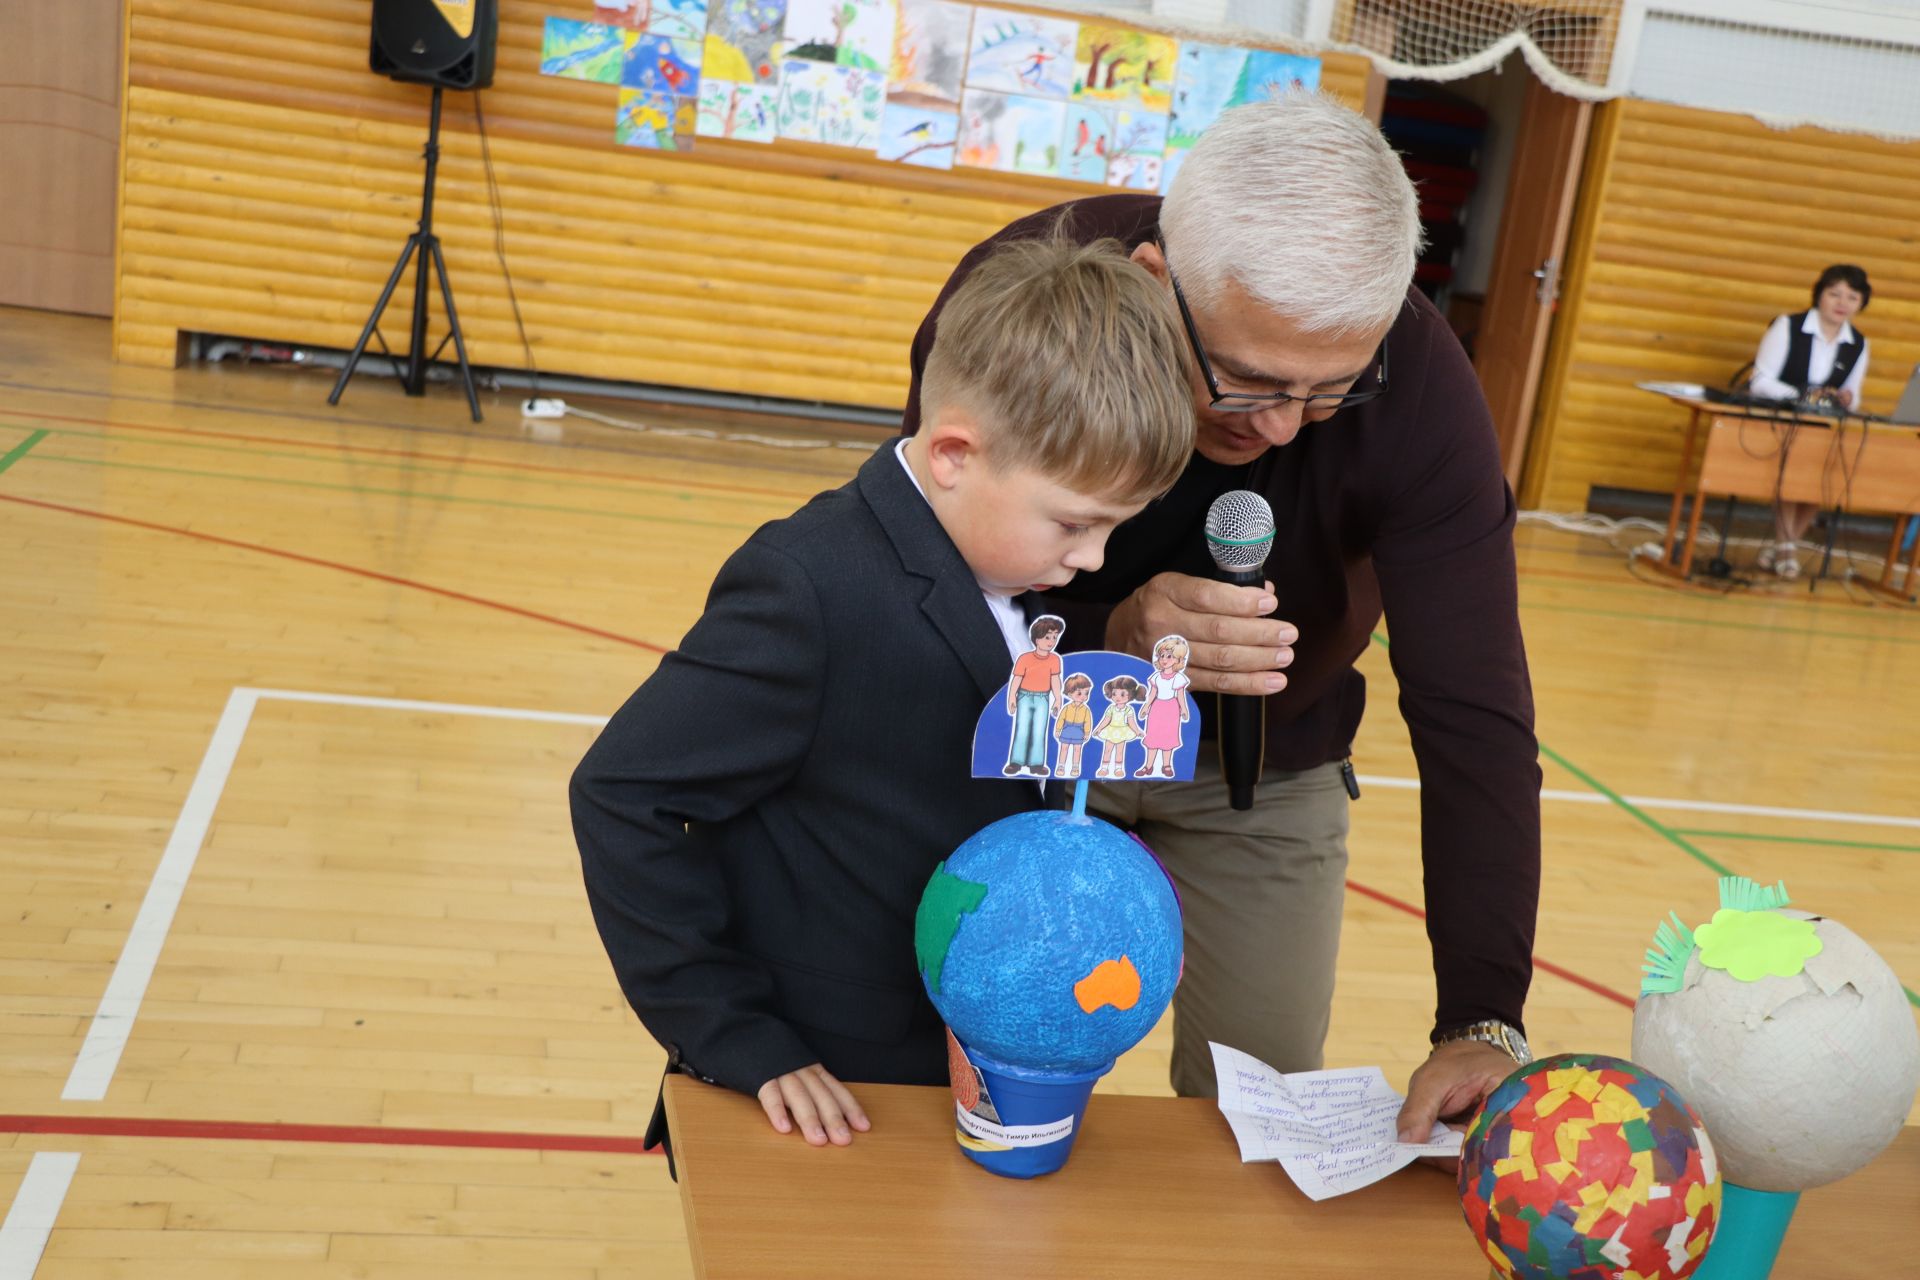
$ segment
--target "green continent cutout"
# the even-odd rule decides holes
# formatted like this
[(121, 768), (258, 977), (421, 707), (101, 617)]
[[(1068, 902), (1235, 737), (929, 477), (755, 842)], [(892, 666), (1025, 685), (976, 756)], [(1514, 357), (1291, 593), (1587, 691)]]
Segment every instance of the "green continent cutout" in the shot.
[(1747, 911), (1724, 908), (1716, 911), (1712, 921), (1694, 930), (1702, 965), (1726, 971), (1735, 979), (1750, 983), (1766, 976), (1791, 977), (1803, 971), (1805, 961), (1821, 952), (1822, 944), (1811, 921), (1787, 917), (1771, 910)]
[(963, 879), (946, 872), (944, 860), (936, 869), (924, 892), (916, 914), (914, 941), (918, 966), (933, 991), (941, 991), (941, 976), (946, 956), (964, 916), (978, 909), (987, 894), (988, 885)]

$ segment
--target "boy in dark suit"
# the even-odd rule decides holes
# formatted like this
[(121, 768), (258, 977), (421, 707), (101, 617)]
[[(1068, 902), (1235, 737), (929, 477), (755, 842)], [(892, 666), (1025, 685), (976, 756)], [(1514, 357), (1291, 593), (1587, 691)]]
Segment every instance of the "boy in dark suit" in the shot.
[(869, 1123), (843, 1082), (936, 1084), (946, 1079), (945, 1032), (916, 975), (911, 931), (920, 894), (935, 865), (978, 828), (1043, 803), (1035, 783), (970, 779), (972, 728), (986, 700), (1005, 694), (1011, 661), (1028, 647), (1027, 623), (1013, 597), (1099, 567), (1109, 531), (1173, 483), (1193, 449), (1186, 341), (1163, 288), (1112, 244), (1014, 243), (975, 270), (944, 311), (923, 384), (925, 425), (917, 436), (880, 448), (851, 482), (758, 531), (720, 570), (701, 620), (612, 719), (572, 776), (571, 806), (591, 907), (624, 993), (675, 1069), (758, 1097), (776, 1131), (799, 1130), (812, 1145), (845, 1144)]

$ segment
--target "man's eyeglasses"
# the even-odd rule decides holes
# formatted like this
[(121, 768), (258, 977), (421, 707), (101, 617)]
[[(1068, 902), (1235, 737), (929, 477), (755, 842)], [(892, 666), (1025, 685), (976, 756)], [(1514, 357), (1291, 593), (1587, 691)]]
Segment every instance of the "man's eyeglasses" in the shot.
[(1187, 302), (1169, 263), (1168, 274), (1188, 338), (1211, 397), (1210, 408), (1223, 413), (1252, 413), (1300, 402), (1304, 412), (1317, 409), (1332, 410), (1369, 401), (1385, 393), (1388, 388), (1387, 344), (1384, 338), (1377, 354), (1376, 376), (1372, 386), (1365, 390), (1342, 393), (1321, 393), (1299, 396), (1283, 393), (1262, 395), (1222, 392), (1207, 357)]

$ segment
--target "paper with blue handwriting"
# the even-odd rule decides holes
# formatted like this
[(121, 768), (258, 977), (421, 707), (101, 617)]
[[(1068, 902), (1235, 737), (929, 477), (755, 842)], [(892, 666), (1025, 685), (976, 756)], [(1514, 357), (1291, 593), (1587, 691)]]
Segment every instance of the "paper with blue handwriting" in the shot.
[(1450, 1157), (1459, 1155), (1464, 1135), (1437, 1122), (1423, 1144), (1399, 1143), (1396, 1121), (1405, 1099), (1391, 1087), (1379, 1067), (1340, 1068), (1303, 1073), (1280, 1073), (1248, 1054), (1211, 1041), (1218, 1085), (1218, 1105), (1234, 1133), (1244, 1162), (1276, 1159), (1309, 1199), (1322, 1200), (1370, 1185), (1424, 1156)]

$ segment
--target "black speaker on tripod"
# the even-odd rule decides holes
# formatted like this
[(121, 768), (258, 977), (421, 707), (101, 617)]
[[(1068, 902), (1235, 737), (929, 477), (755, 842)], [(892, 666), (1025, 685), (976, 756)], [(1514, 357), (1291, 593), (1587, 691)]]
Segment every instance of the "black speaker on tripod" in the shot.
[(494, 68), (497, 27), (497, 0), (374, 0), (369, 61), (371, 70), (398, 80), (457, 89), (478, 89), (490, 86)]
[[(479, 90), (491, 84), (497, 32), (497, 0), (373, 0), (369, 68), (393, 79), (432, 86), (429, 136), (424, 150), (425, 168), (421, 215), (330, 394), (327, 403), (336, 405), (371, 339), (377, 339), (409, 396), (424, 395), (426, 366), (452, 341), (473, 420), (481, 422), (481, 412), (440, 244), (432, 229), (432, 211), (437, 169), (443, 92), (446, 88)], [(418, 254), (408, 353), (403, 369), (377, 325), (408, 265)], [(449, 333), (431, 353), (426, 352), (430, 267), (437, 278), (449, 327)]]

